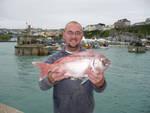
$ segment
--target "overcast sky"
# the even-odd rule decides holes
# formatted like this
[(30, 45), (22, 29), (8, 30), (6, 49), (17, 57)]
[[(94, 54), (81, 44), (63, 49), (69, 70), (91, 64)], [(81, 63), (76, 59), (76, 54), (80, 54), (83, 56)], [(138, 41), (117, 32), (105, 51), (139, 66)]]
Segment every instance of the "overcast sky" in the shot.
[(103, 23), (107, 25), (111, 25), (112, 24), (119, 19), (126, 18), (132, 22), (130, 23), (145, 21), (145, 19), (150, 17), (150, 0), (0, 0), (0, 28), (25, 28), (27, 23), (32, 25), (32, 27), (39, 28), (45, 28), (49, 29), (62, 28), (66, 25), (65, 24), (71, 20), (75, 20), (78, 21), (84, 26), (91, 24)]

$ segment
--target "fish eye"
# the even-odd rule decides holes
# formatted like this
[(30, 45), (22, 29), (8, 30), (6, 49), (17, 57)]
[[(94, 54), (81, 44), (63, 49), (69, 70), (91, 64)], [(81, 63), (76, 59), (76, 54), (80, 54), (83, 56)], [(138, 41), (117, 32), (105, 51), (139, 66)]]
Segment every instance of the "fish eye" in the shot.
[(105, 61), (106, 63), (105, 59), (106, 60), (105, 58), (101, 58), (100, 60), (105, 67)]

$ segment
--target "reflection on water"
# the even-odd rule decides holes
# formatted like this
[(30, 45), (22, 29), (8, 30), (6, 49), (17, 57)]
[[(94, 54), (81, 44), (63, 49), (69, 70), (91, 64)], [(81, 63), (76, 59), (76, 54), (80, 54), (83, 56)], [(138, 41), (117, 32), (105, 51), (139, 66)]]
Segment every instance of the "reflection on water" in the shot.
[[(112, 63), (109, 69), (106, 71), (105, 76), (108, 84), (106, 89), (102, 94), (95, 93), (96, 102), (95, 113), (150, 113), (150, 75), (149, 77), (150, 69), (149, 70), (150, 62), (150, 51), (143, 54), (136, 54), (128, 53), (126, 48), (111, 48), (106, 50), (100, 49), (95, 51), (100, 51), (104, 54), (110, 59)], [(14, 55), (14, 43), (0, 43), (0, 73), (1, 71), (0, 78), (0, 102), (13, 106), (27, 113), (53, 113), (52, 96), (52, 90), (46, 91), (41, 91), (38, 86), (38, 82), (39, 70), (31, 64), (32, 61), (40, 61), (44, 60), (47, 56), (21, 56), (19, 57)]]

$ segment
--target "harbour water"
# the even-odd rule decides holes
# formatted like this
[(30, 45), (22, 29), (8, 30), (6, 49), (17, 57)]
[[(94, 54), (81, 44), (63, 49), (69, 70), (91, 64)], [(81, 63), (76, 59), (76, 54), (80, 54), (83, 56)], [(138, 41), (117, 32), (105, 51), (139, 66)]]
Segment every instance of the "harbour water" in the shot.
[[(150, 50), (145, 53), (141, 54), (132, 53), (128, 53), (127, 48), (112, 47), (108, 49), (98, 49), (95, 51), (99, 51), (104, 54), (110, 59), (112, 63), (109, 69), (106, 71), (105, 76), (108, 84), (106, 90), (102, 93), (95, 93), (95, 113), (150, 113)], [(40, 91), (38, 84), (38, 77), (39, 73), (37, 68), (33, 67), (31, 63), (33, 61), (42, 60), (46, 59), (46, 56), (15, 56), (14, 51), (14, 47), (17, 43), (10, 43), (4, 42), (6, 43), (0, 43), (0, 102), (11, 106), (16, 108), (26, 113), (53, 113), (52, 94), (52, 89), (47, 91)]]

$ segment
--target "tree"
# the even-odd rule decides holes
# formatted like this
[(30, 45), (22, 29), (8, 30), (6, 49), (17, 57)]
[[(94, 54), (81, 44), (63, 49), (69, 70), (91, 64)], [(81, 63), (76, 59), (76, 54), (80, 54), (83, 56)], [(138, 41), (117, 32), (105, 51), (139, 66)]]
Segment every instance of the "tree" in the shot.
[(9, 41), (11, 39), (11, 35), (9, 34), (0, 34), (0, 41)]

